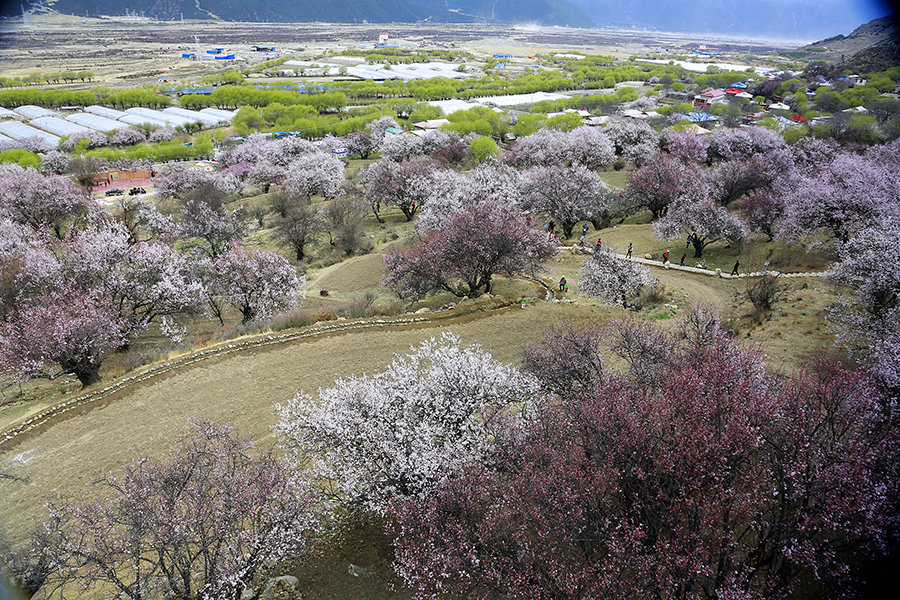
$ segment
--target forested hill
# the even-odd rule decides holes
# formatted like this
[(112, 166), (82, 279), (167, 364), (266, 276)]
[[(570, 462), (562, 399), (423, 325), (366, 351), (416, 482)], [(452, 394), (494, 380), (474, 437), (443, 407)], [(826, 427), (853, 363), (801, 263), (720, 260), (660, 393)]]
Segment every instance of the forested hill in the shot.
[(288, 0), (45, 0), (43, 5), (61, 13), (93, 16), (124, 14), (126, 10), (165, 20), (181, 18), (263, 22), (309, 22), (314, 21), (337, 22), (468, 22), (535, 23), (546, 25), (591, 26), (593, 22), (583, 11), (567, 0)]

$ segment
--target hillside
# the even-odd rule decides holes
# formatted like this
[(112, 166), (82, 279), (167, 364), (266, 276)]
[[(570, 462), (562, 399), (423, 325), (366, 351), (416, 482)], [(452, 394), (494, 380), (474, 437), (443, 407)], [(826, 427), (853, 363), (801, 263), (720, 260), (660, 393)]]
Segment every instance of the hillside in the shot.
[(890, 17), (882, 17), (868, 22), (856, 28), (848, 35), (837, 35), (809, 44), (813, 47), (825, 47), (830, 53), (839, 52), (848, 54), (855, 53), (868, 48), (892, 38), (896, 39), (898, 31), (895, 21)]
[(675, 0), (661, 3), (656, 0), (627, 0), (623, 2), (613, 2), (609, 0), (572, 0), (580, 7), (599, 25), (656, 29), (666, 31), (703, 32), (715, 34), (740, 34), (759, 38), (814, 39), (849, 29), (854, 25), (888, 13), (888, 9), (876, 2), (866, 3), (837, 0), (794, 0), (788, 3), (781, 0), (759, 0), (755, 2), (739, 2), (720, 0)]
[(890, 17), (882, 17), (868, 22), (856, 28), (848, 35), (835, 35), (812, 43), (797, 50), (794, 56), (811, 60), (822, 60), (840, 64), (859, 73), (882, 71), (900, 64), (900, 49), (897, 44), (900, 40), (900, 32), (895, 21)]
[[(586, 14), (567, 0), (381, 0), (374, 2), (363, 0), (269, 0), (265, 2), (250, 0), (140, 0), (47, 0), (44, 6), (61, 13), (93, 16), (102, 15), (121, 15), (128, 11), (164, 20), (180, 19), (208, 19), (251, 22), (374, 22), (461, 22), (536, 23), (548, 25), (584, 26), (592, 24)], [(19, 7), (6, 7), (15, 15)]]

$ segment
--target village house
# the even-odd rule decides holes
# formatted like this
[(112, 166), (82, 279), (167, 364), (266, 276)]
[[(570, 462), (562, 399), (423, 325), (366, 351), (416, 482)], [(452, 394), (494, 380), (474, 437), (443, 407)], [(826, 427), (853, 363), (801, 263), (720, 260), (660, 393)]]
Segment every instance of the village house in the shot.
[(716, 103), (725, 102), (728, 97), (724, 89), (712, 89), (695, 96), (694, 97), (694, 106), (707, 106)]

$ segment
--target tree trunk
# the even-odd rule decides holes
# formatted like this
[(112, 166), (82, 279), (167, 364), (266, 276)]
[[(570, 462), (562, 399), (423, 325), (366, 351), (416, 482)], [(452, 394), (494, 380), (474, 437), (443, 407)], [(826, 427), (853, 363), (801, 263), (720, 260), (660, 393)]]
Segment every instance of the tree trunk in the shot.
[(592, 219), (591, 222), (594, 230), (599, 230), (610, 227), (611, 223), (611, 217), (607, 216), (604, 216), (598, 219)]
[(694, 258), (700, 258), (702, 255), (703, 248), (708, 244), (702, 239), (696, 239), (691, 242), (695, 250)]
[(84, 388), (100, 381), (99, 370), (99, 365), (97, 366), (76, 368), (73, 373), (79, 380)]

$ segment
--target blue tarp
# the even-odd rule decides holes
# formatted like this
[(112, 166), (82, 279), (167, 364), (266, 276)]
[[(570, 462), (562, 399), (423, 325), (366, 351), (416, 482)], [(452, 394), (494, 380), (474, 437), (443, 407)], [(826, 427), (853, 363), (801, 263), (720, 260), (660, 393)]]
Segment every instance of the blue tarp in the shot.
[(715, 121), (720, 120), (716, 116), (701, 112), (693, 112), (682, 116), (681, 120), (688, 120), (697, 123)]

